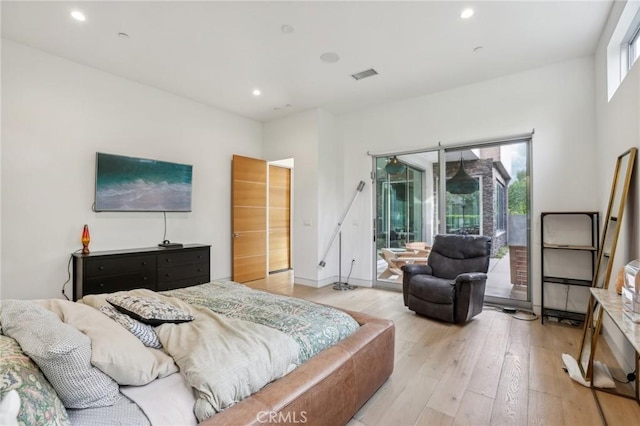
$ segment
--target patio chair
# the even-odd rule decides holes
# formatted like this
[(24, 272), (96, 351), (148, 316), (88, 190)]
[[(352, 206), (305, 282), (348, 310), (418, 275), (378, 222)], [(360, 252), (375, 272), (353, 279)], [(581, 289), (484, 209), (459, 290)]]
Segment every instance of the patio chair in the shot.
[(424, 242), (420, 241), (421, 242), (409, 242), (405, 244), (406, 251), (413, 251), (416, 257), (428, 257), (432, 247), (428, 245)]
[(413, 264), (427, 264), (427, 256), (423, 256), (419, 255), (414, 252), (410, 252), (394, 251), (384, 247), (381, 251), (381, 257), (387, 262), (387, 269), (381, 273), (378, 278), (384, 279), (388, 279), (396, 276), (399, 283), (402, 279), (403, 273), (402, 268), (404, 265)]

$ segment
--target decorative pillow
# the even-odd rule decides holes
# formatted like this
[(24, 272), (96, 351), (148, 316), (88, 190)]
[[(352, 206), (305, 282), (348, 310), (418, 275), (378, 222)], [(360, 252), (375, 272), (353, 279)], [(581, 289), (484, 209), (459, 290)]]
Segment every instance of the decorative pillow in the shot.
[(165, 323), (178, 323), (191, 321), (195, 318), (189, 313), (183, 311), (166, 302), (156, 299), (142, 297), (138, 296), (113, 295), (106, 298), (106, 300), (121, 312), (144, 323), (156, 326)]
[[(35, 302), (57, 315), (62, 321), (80, 331), (91, 339), (91, 364), (109, 376), (121, 385), (144, 385), (157, 378), (172, 374), (178, 370), (172, 358), (161, 350), (145, 347), (141, 341), (120, 325), (90, 305), (58, 299), (44, 299)], [(105, 301), (98, 306), (110, 305)]]
[(100, 306), (99, 310), (126, 329), (139, 339), (145, 346), (158, 349), (162, 349), (162, 345), (160, 342), (153, 326), (145, 324), (122, 313), (112, 306), (111, 305), (107, 306)]
[(38, 365), (53, 387), (65, 406), (69, 408), (86, 408), (113, 405), (119, 398), (118, 384), (105, 374), (91, 365), (91, 340), (77, 329), (64, 323), (52, 312), (32, 301), (20, 300), (5, 300), (0, 313), (5, 335), (12, 337), (19, 343), (23, 351)]
[[(10, 337), (0, 335), (0, 398), (4, 398), (11, 389), (17, 391), (21, 401), (17, 419), (19, 424), (28, 425), (70, 425), (67, 412), (55, 391), (34, 362), (25, 355), (16, 340)], [(2, 419), (0, 424), (4, 424)]]

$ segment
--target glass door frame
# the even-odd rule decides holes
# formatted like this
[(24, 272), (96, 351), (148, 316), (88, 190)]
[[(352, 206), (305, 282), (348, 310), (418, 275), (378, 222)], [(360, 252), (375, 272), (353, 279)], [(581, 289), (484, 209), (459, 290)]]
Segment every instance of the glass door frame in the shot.
[[(368, 153), (372, 158), (372, 186), (374, 190), (372, 201), (373, 223), (373, 233), (374, 237), (372, 246), (373, 260), (373, 286), (377, 288), (386, 288), (401, 291), (402, 287), (383, 281), (378, 281), (378, 271), (377, 264), (378, 254), (377, 245), (375, 237), (378, 231), (376, 227), (377, 219), (376, 174), (377, 158), (432, 152), (437, 152), (439, 169), (436, 192), (437, 214), (437, 224), (433, 228), (439, 233), (445, 233), (447, 223), (442, 219), (446, 217), (446, 152), (492, 147), (518, 143), (526, 143), (526, 195), (528, 208), (526, 219), (527, 248), (528, 252), (527, 261), (527, 301), (485, 295), (485, 303), (489, 305), (506, 306), (529, 310), (533, 310), (532, 253), (533, 242), (531, 228), (533, 208), (532, 191), (532, 154), (533, 132), (509, 137), (469, 142), (460, 144), (441, 145), (437, 147), (404, 151), (396, 151), (380, 153)], [(427, 224), (423, 223), (423, 229), (427, 228)]]

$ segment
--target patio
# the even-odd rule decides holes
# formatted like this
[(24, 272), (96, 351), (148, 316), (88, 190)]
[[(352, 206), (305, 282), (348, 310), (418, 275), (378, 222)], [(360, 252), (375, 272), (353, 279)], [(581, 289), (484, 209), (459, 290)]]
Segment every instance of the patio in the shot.
[[(489, 268), (485, 294), (487, 296), (527, 301), (526, 287), (513, 285), (511, 282), (510, 265), (510, 261), (509, 252), (501, 258), (491, 258)], [(401, 289), (402, 283), (402, 274), (393, 274), (385, 278), (378, 278), (378, 281), (397, 285), (397, 289)], [(378, 259), (377, 264), (377, 269), (378, 277), (387, 270), (387, 262), (383, 259)]]

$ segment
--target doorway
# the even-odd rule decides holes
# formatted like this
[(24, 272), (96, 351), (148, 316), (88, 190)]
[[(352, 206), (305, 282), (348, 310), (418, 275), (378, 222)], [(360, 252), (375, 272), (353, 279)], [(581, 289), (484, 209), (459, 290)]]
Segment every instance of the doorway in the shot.
[[(398, 290), (402, 288), (402, 266), (409, 263), (425, 263), (435, 233), (444, 233), (484, 235), (492, 237), (492, 251), (484, 302), (526, 308), (531, 308), (530, 263), (529, 257), (530, 243), (530, 153), (531, 135), (524, 137), (421, 151), (374, 156), (375, 184), (375, 210), (374, 234), (376, 238), (374, 254), (375, 275), (374, 286)], [(394, 157), (406, 168), (399, 173), (399, 166), (389, 172), (387, 165), (392, 164)], [(469, 178), (463, 186), (453, 177), (460, 173)]]
[(232, 159), (232, 192), (231, 213), (232, 225), (232, 280), (243, 283), (264, 278), (268, 274), (292, 269), (292, 249), (291, 204), (293, 177), (291, 172), (293, 168), (293, 159), (268, 162), (264, 160), (234, 155)]

